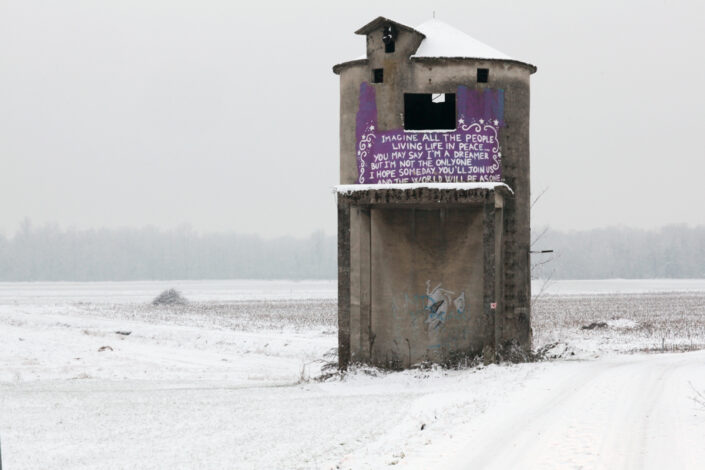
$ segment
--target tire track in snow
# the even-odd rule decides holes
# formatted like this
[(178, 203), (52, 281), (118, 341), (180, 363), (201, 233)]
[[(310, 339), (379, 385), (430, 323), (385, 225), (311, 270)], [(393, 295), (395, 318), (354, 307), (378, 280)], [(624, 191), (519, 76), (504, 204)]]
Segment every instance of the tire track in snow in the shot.
[[(558, 391), (550, 393), (532, 388), (541, 387), (541, 383), (530, 385), (529, 389), (517, 394), (505, 408), (496, 410), (502, 416), (494, 416), (492, 410), (476, 422), (472, 432), (473, 445), (455, 459), (455, 467), (471, 469), (533, 469), (563, 469), (567, 468), (620, 469), (665, 468), (662, 464), (670, 462), (669, 468), (691, 468), (682, 460), (683, 452), (678, 451), (681, 434), (676, 432), (662, 432), (678, 426), (677, 411), (687, 405), (683, 384), (685, 377), (676, 378), (682, 368), (689, 368), (694, 361), (688, 354), (657, 356), (636, 356), (581, 365), (581, 372), (556, 384)], [(675, 407), (668, 412), (662, 411), (670, 405)], [(526, 394), (526, 400), (517, 400), (522, 394)]]
[[(545, 393), (541, 400), (532, 404), (530, 400), (507, 412), (507, 417), (518, 415), (518, 418), (508, 419), (500, 425), (499, 429), (491, 431), (489, 445), (485, 445), (481, 439), (475, 443), (475, 448), (481, 449), (477, 455), (471, 456), (469, 468), (499, 468), (503, 469), (516, 468), (526, 462), (526, 453), (534, 454), (534, 458), (541, 457), (536, 448), (536, 441), (546, 441), (551, 447), (555, 447), (555, 434), (551, 421), (555, 420), (556, 410), (566, 406), (566, 402), (573, 402), (580, 391), (590, 387), (591, 382), (598, 380), (601, 375), (611, 369), (621, 365), (609, 365), (607, 369), (601, 364), (580, 364), (585, 369), (574, 377), (565, 379), (559, 386), (557, 393)], [(574, 451), (586, 451), (581, 438), (575, 435), (576, 427), (571, 423), (567, 426), (574, 436), (561, 436), (562, 445)], [(478, 433), (486, 434), (486, 430), (480, 428), (489, 424), (482, 424), (477, 428)], [(547, 465), (544, 460), (540, 465)], [(555, 448), (551, 451), (555, 456)], [(491, 418), (490, 414), (484, 418)]]

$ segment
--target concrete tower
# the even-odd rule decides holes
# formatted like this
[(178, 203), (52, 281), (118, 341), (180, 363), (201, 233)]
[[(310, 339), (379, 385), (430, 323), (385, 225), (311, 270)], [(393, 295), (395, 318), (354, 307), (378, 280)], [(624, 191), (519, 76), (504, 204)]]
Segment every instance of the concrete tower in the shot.
[(537, 67), (514, 59), (435, 19), (413, 28), (380, 16), (355, 32), (367, 36), (367, 56), (336, 65), (332, 70), (340, 76), (340, 185), (336, 187), (338, 206), (339, 298), (339, 361), (342, 368), (352, 361), (400, 369), (422, 361), (442, 363), (482, 353), (491, 357), (511, 344), (527, 350), (531, 348), (530, 296), (530, 197), (529, 108), (530, 77)]

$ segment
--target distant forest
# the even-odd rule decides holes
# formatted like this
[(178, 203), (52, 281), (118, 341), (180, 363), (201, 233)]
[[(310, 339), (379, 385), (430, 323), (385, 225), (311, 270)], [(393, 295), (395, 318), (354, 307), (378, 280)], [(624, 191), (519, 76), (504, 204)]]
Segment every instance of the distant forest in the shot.
[(320, 231), (305, 238), (288, 237), (265, 239), (258, 236), (229, 233), (217, 234), (199, 234), (187, 226), (167, 231), (149, 227), (136, 229), (63, 230), (52, 224), (34, 228), (26, 221), (12, 238), (0, 237), (0, 281), (93, 281), (219, 279), (332, 279), (337, 277), (337, 255), (335, 238)]
[(533, 239), (532, 250), (554, 249), (554, 254), (532, 254), (533, 278), (574, 279), (640, 278), (705, 278), (705, 226), (691, 227), (684, 225), (670, 225), (656, 230), (645, 230), (626, 228), (610, 228), (581, 231), (563, 232), (550, 229), (533, 229), (532, 234)]
[[(268, 239), (253, 235), (225, 234), (199, 234), (187, 226), (171, 230), (160, 230), (155, 228), (82, 230), (62, 229), (55, 225), (35, 227), (26, 220), (12, 237), (0, 236), (0, 281), (94, 281), (204, 279), (335, 279), (337, 272), (336, 238), (320, 231), (304, 238), (285, 237)], [(650, 231), (624, 228), (610, 228), (584, 231), (564, 232), (547, 229), (534, 229), (532, 250), (554, 249), (554, 254), (532, 254), (533, 277), (561, 279), (640, 278), (705, 278), (705, 227), (690, 227), (678, 225)]]

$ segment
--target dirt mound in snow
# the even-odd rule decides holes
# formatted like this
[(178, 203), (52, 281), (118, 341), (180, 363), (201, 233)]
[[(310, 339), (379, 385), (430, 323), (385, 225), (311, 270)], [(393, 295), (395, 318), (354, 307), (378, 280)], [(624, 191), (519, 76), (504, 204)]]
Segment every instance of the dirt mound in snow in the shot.
[(184, 305), (188, 302), (181, 294), (180, 292), (174, 289), (169, 289), (164, 291), (152, 301), (152, 305)]
[(587, 330), (600, 329), (607, 328), (608, 324), (605, 322), (594, 322), (587, 325), (585, 325), (580, 328), (583, 330)]
[(612, 320), (595, 322), (582, 326), (581, 329), (584, 330), (603, 329), (607, 328), (618, 329), (632, 329), (638, 327), (639, 323), (629, 319), (617, 318)]

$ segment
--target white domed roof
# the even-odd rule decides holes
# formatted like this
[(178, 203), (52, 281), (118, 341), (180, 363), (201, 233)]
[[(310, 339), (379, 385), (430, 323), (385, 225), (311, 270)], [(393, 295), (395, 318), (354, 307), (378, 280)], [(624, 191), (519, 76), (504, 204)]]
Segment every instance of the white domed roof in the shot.
[(431, 19), (414, 28), (425, 36), (416, 52), (412, 57), (417, 58), (468, 58), (513, 60), (511, 57), (475, 39), (463, 32), (437, 19)]

